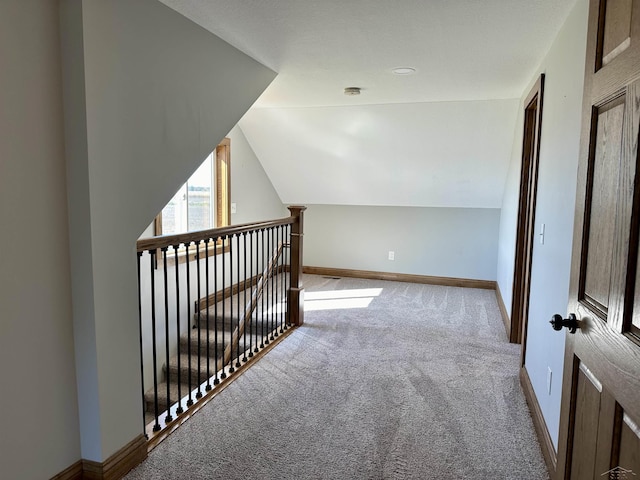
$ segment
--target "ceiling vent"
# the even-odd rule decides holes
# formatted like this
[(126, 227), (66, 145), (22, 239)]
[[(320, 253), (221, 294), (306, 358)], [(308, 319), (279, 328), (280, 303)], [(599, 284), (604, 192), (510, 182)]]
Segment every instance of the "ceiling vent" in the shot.
[(392, 69), (392, 73), (396, 75), (410, 75), (416, 72), (416, 69), (412, 67), (399, 67)]

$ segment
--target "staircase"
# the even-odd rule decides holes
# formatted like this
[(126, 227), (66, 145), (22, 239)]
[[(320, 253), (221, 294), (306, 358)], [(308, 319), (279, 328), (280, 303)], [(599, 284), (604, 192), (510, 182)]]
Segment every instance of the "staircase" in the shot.
[[(243, 370), (289, 333), (288, 328), (303, 324), (303, 289), (301, 284), (303, 223), (304, 206), (290, 206), (290, 217), (186, 233), (139, 239), (137, 243), (138, 300), (140, 329), (140, 368), (142, 380), (143, 431), (152, 446), (158, 443), (228, 383), (227, 378)], [(184, 420), (175, 420), (179, 414)]]
[[(287, 274), (281, 273), (266, 281), (261, 295), (257, 294), (257, 288), (242, 290), (232, 296), (194, 313), (190, 330), (180, 335), (178, 352), (163, 367), (163, 380), (157, 384), (157, 411), (159, 415), (182, 398), (189, 395), (189, 385), (192, 391), (212, 377), (207, 386), (200, 389), (202, 396), (213, 387), (215, 379), (223, 379), (247, 361), (282, 333), (287, 327), (286, 302), (283, 295)], [(155, 404), (155, 391), (153, 387), (145, 393), (145, 419), (147, 424), (154, 420)], [(250, 318), (245, 316), (245, 310), (251, 302), (251, 294), (258, 295)], [(170, 402), (167, 395), (167, 377), (169, 381)], [(195, 392), (191, 397), (194, 401), (201, 396)], [(246, 318), (247, 322), (245, 327), (240, 327)], [(230, 342), (235, 331), (236, 339)], [(222, 370), (222, 364), (229, 367)], [(186, 404), (182, 402), (183, 409)]]

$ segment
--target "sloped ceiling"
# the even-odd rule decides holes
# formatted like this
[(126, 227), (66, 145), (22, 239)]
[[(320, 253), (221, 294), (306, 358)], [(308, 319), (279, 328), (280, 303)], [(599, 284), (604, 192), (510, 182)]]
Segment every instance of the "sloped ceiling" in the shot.
[(412, 206), (499, 207), (501, 203), (506, 161), (510, 156), (512, 131), (516, 113), (517, 100), (364, 105), (353, 107), (325, 107), (281, 109), (271, 108), (252, 109), (241, 121), (242, 130), (251, 134), (251, 143), (284, 203), (296, 203), (301, 199), (310, 204), (347, 204)]
[[(509, 162), (520, 96), (576, 0), (448, 0), (391, 2), (387, 0), (327, 0), (315, 2), (292, 0), (160, 0), (280, 74), (240, 122), (240, 126), (284, 203), (437, 206), (499, 207)], [(407, 76), (393, 75), (392, 68), (411, 65), (417, 73)], [(362, 87), (360, 96), (344, 96), (344, 87)]]

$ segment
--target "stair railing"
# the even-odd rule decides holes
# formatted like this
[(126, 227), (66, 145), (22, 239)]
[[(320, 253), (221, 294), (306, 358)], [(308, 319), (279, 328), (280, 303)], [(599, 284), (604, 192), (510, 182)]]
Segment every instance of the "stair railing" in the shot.
[(143, 415), (143, 429), (148, 438), (157, 442), (204, 404), (237, 372), (247, 367), (295, 327), (303, 323), (303, 290), (301, 285), (303, 222), (304, 207), (289, 207), (292, 216), (275, 220), (144, 239), (137, 241), (137, 255)]
[[(265, 290), (265, 285), (268, 289), (268, 282), (274, 278), (274, 273), (279, 266), (279, 263), (285, 246), (281, 241), (275, 251), (266, 268), (260, 276), (256, 285), (252, 292), (250, 301), (245, 305), (243, 318), (235, 329), (232, 334), (230, 343), (225, 348), (223, 359), (223, 364), (229, 363), (233, 354), (233, 347), (239, 343), (242, 336), (247, 330), (247, 326), (251, 321)], [(277, 326), (273, 336), (278, 337)], [(283, 325), (284, 328), (288, 328), (289, 322)], [(279, 305), (276, 294), (275, 299), (276, 305)], [(282, 326), (279, 333), (283, 333)], [(276, 288), (275, 293), (279, 292)]]

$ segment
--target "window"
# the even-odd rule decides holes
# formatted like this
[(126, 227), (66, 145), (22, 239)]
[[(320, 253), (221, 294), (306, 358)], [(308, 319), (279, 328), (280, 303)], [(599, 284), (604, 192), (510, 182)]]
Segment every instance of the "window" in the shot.
[(155, 223), (155, 235), (168, 235), (215, 228), (230, 225), (230, 140), (226, 137), (207, 158), (173, 197), (156, 218)]

